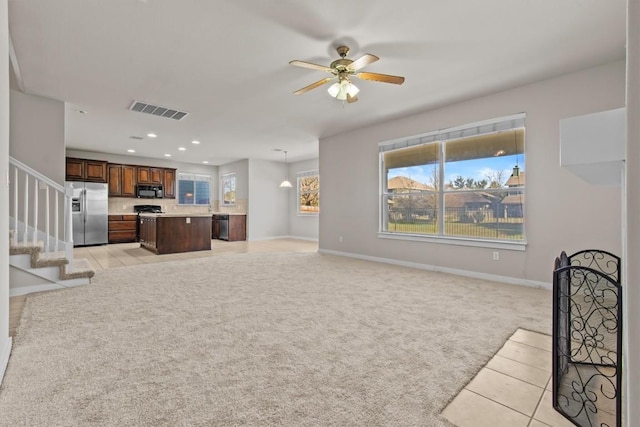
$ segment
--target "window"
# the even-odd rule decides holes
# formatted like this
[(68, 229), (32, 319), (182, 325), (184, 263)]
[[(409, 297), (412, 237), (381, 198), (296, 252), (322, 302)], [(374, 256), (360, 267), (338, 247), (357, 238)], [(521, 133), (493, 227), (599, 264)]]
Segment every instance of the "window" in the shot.
[(235, 173), (229, 173), (221, 176), (222, 201), (222, 205), (228, 206), (235, 205), (236, 199), (236, 178)]
[(513, 116), (432, 132), (414, 137), (379, 144), (381, 173), (381, 233), (388, 235), (421, 236), (458, 239), (525, 242), (524, 224), (525, 175), (524, 164), (524, 113)]
[(311, 171), (299, 172), (297, 175), (297, 186), (298, 206), (297, 211), (299, 215), (319, 215), (319, 177), (318, 170), (313, 170)]
[(184, 173), (178, 173), (178, 203), (181, 205), (210, 205), (210, 176)]

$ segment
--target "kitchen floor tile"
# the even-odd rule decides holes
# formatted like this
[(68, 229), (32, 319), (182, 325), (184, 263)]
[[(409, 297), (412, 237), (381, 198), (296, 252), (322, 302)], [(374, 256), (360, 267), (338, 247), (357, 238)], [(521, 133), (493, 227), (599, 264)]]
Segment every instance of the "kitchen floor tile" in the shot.
[(468, 390), (464, 389), (456, 397), (445, 409), (442, 413), (443, 417), (452, 423), (459, 427), (527, 427), (529, 422), (530, 418), (522, 414), (502, 405)]
[(538, 333), (522, 329), (518, 329), (509, 339), (513, 341), (528, 345), (544, 350), (551, 352), (552, 350), (552, 340), (551, 336)]
[(498, 355), (541, 369), (551, 372), (552, 358), (552, 352), (544, 350), (524, 344), (519, 343), (514, 341), (508, 340), (498, 352)]
[(485, 367), (521, 380), (536, 386), (544, 388), (547, 384), (551, 376), (550, 372), (524, 364), (514, 360), (505, 358), (496, 354), (488, 363)]
[(528, 416), (532, 416), (540, 399), (543, 389), (542, 387), (535, 386), (520, 380), (484, 367), (469, 384), (465, 388), (469, 390)]
[(533, 418), (546, 424), (553, 427), (575, 427), (573, 423), (572, 423), (554, 409), (552, 405), (552, 395), (550, 391), (545, 391), (545, 392), (535, 413)]

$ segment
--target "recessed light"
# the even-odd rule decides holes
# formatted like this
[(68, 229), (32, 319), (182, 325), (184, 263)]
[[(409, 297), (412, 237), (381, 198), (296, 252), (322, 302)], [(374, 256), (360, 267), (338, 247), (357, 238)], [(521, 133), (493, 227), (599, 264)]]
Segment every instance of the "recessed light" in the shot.
[(208, 164), (209, 162), (205, 160), (206, 161), (202, 161), (203, 164)]
[(154, 133), (149, 133), (146, 135), (150, 138), (155, 138), (158, 136)]
[(197, 144), (195, 145), (200, 144), (200, 141), (194, 140), (193, 139), (192, 144)]
[(128, 149), (127, 151), (130, 153), (135, 153), (135, 150), (133, 149)]
[(180, 151), (184, 151), (187, 149), (184, 147), (179, 147), (178, 150)]
[(166, 157), (171, 157), (171, 154), (167, 154), (169, 153), (163, 155)]

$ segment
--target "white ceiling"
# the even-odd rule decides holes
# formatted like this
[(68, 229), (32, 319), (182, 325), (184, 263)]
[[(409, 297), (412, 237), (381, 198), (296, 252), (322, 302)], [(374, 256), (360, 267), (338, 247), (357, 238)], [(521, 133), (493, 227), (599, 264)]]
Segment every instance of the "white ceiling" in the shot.
[[(132, 147), (142, 157), (162, 158), (166, 152), (178, 161), (218, 165), (244, 158), (284, 160), (276, 148), (288, 150), (290, 161), (318, 157), (318, 139), (360, 127), (625, 57), (625, 0), (340, 0), (9, 0), (9, 25), (19, 83), (25, 92), (66, 101), (66, 147), (124, 155)], [(293, 58), (327, 65), (337, 57), (335, 46), (348, 44), (352, 60), (367, 52), (382, 58), (362, 71), (406, 76), (404, 86), (368, 81), (353, 81), (360, 87), (359, 102), (344, 105), (328, 95), (324, 86), (297, 97), (291, 93), (328, 75), (322, 72), (287, 65)], [(134, 100), (180, 109), (190, 114), (180, 122), (127, 110)], [(146, 137), (148, 132), (159, 134), (155, 140)], [(197, 146), (190, 143), (194, 138), (202, 142)], [(129, 137), (144, 136), (140, 142)]]

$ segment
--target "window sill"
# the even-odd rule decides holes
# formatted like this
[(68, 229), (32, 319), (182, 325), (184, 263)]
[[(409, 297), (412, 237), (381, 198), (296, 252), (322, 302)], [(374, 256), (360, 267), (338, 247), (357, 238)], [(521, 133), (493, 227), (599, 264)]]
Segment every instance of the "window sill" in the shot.
[(504, 241), (480, 239), (437, 236), (428, 236), (415, 234), (378, 232), (378, 238), (385, 239), (412, 241), (441, 244), (477, 247), (497, 249), (519, 251), (526, 251), (527, 241)]

